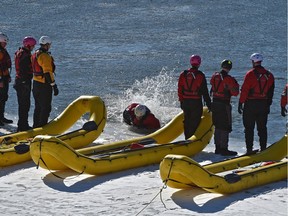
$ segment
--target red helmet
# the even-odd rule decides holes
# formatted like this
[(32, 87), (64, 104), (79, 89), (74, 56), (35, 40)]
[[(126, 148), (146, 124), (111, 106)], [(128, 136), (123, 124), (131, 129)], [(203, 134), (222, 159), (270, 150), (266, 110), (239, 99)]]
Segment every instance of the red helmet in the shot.
[(30, 46), (35, 46), (37, 42), (36, 41), (33, 37), (29, 36), (28, 36), (24, 38), (23, 41), (23, 46), (27, 47), (29, 46), (32, 47)]
[(199, 67), (201, 63), (201, 57), (198, 55), (192, 55), (190, 58), (190, 64), (193, 66)]

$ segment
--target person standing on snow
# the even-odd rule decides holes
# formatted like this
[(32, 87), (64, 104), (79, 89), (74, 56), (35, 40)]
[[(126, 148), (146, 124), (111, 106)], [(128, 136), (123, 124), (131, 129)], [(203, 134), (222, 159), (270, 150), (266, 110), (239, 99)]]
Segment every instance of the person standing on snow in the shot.
[(18, 114), (19, 118), (17, 131), (25, 131), (31, 129), (28, 122), (28, 115), (30, 108), (31, 100), (31, 89), (33, 74), (32, 66), (31, 61), (31, 52), (34, 48), (36, 44), (36, 40), (30, 36), (28, 36), (23, 39), (23, 46), (18, 49), (15, 53), (15, 66), (16, 74), (14, 87), (17, 93), (18, 105)]
[(12, 64), (11, 62), (11, 58), (9, 54), (6, 49), (6, 46), (9, 40), (6, 34), (0, 32), (0, 126), (4, 126), (4, 123), (13, 123), (13, 121), (4, 117), (5, 108), (6, 102), (8, 99), (9, 84), (11, 81), (10, 73)]
[(151, 112), (147, 106), (137, 103), (132, 103), (124, 110), (123, 115), (123, 119), (126, 124), (134, 126), (140, 129), (155, 129), (155, 130), (160, 128), (160, 122)]
[(229, 134), (232, 130), (232, 117), (231, 110), (232, 112), (232, 107), (230, 103), (231, 99), (231, 96), (237, 96), (239, 93), (239, 85), (235, 78), (229, 75), (229, 73), (232, 68), (232, 62), (226, 59), (222, 61), (221, 66), (222, 70), (219, 72), (215, 72), (212, 76), (210, 81), (211, 87), (211, 95), (213, 99), (212, 106), (212, 117), (213, 123), (215, 127), (214, 137), (215, 149), (215, 154), (219, 154), (223, 156), (230, 156), (237, 155), (237, 152), (228, 150)]
[[(264, 68), (261, 64), (263, 60), (263, 56), (258, 53), (253, 53), (250, 58), (252, 62), (253, 68), (246, 73), (243, 84), (242, 84), (239, 102), (238, 109), (239, 114), (243, 114), (243, 123), (245, 130), (245, 140), (246, 144), (247, 154), (253, 153), (254, 128), (256, 123), (258, 132), (259, 140), (261, 151), (265, 150), (267, 146), (267, 126), (268, 115), (270, 112), (270, 105), (271, 107), (274, 91), (274, 78), (273, 74)], [(244, 103), (244, 109), (242, 108)]]
[(51, 111), (52, 95), (53, 90), (54, 92), (54, 96), (58, 95), (59, 91), (55, 82), (54, 71), (55, 73), (55, 67), (54, 60), (49, 51), (51, 44), (51, 39), (47, 36), (42, 36), (39, 40), (40, 48), (32, 55), (33, 81), (33, 95), (35, 102), (35, 106), (33, 118), (33, 128), (41, 127), (48, 123), (48, 119)]
[(195, 132), (200, 123), (203, 110), (202, 96), (209, 110), (211, 110), (211, 100), (209, 96), (205, 74), (199, 70), (201, 63), (201, 57), (198, 55), (191, 55), (190, 60), (191, 68), (182, 72), (181, 73), (178, 80), (178, 96), (180, 103), (181, 108), (184, 114), (184, 134), (186, 140), (190, 138)]
[(288, 92), (287, 94), (288, 90), (288, 85), (287, 83), (281, 95), (280, 105), (281, 107), (281, 114), (284, 118), (287, 114), (287, 112), (286, 105), (287, 107), (287, 102)]

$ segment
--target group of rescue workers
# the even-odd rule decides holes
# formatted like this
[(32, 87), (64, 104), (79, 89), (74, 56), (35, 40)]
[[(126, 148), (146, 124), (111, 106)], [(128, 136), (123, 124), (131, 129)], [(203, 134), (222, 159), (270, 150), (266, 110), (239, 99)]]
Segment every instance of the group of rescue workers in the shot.
[[(262, 66), (263, 56), (258, 53), (253, 53), (250, 58), (253, 68), (246, 73), (240, 92), (238, 82), (229, 73), (232, 68), (232, 61), (227, 59), (221, 61), (221, 70), (214, 73), (211, 78), (210, 82), (211, 86), (210, 95), (208, 89), (205, 74), (199, 70), (201, 63), (201, 57), (193, 54), (190, 58), (190, 63), (192, 67), (181, 72), (178, 81), (178, 95), (181, 108), (184, 114), (184, 133), (185, 139), (189, 139), (195, 132), (200, 123), (203, 110), (203, 99), (210, 113), (212, 111), (212, 120), (215, 127), (214, 137), (215, 149), (215, 154), (219, 154), (225, 156), (232, 156), (237, 155), (236, 151), (228, 150), (229, 134), (232, 130), (232, 114), (231, 97), (240, 95), (238, 107), (238, 113), (243, 115), (243, 123), (245, 130), (246, 154), (253, 154), (254, 129), (256, 123), (258, 132), (260, 148), (261, 152), (267, 148), (267, 121), (274, 92), (274, 78), (273, 74)], [(134, 103), (126, 108), (123, 113), (123, 118), (125, 123), (141, 128), (160, 128), (160, 124), (158, 120), (145, 105)], [(287, 114), (287, 93), (288, 85), (287, 83), (281, 96), (281, 115), (285, 117)]]
[[(203, 109), (202, 97), (212, 116), (212, 120), (215, 127), (214, 137), (215, 149), (215, 154), (219, 154), (224, 156), (237, 155), (237, 152), (228, 149), (229, 133), (232, 131), (231, 96), (237, 96), (239, 93), (239, 85), (235, 78), (228, 74), (232, 68), (232, 61), (226, 59), (221, 62), (221, 71), (213, 74), (210, 81), (211, 86), (210, 95), (209, 94), (205, 74), (199, 70), (201, 63), (201, 57), (193, 54), (190, 58), (190, 63), (192, 67), (186, 70), (181, 73), (178, 82), (178, 95), (181, 107), (184, 113), (184, 131), (185, 139), (189, 139), (195, 132), (200, 122)], [(245, 75), (241, 90), (238, 106), (238, 113), (242, 115), (245, 136), (246, 150), (248, 155), (253, 153), (254, 129), (256, 123), (259, 138), (260, 150), (265, 150), (267, 146), (267, 121), (271, 106), (274, 92), (274, 78), (273, 74), (262, 66), (263, 56), (258, 53), (253, 53), (250, 57), (253, 67)], [(287, 112), (286, 106), (287, 104), (287, 91), (288, 85), (287, 83), (282, 94), (280, 103), (282, 116), (286, 116)]]
[[(190, 63), (192, 67), (180, 73), (178, 84), (178, 95), (181, 108), (184, 114), (184, 133), (185, 139), (189, 139), (195, 132), (200, 123), (203, 110), (203, 99), (210, 113), (212, 111), (212, 120), (215, 127), (214, 139), (215, 147), (215, 154), (225, 155), (237, 155), (237, 152), (228, 149), (229, 133), (232, 131), (231, 96), (238, 96), (240, 91), (238, 82), (229, 73), (232, 68), (232, 61), (226, 59), (221, 62), (221, 71), (213, 73), (210, 82), (211, 86), (210, 95), (208, 89), (205, 74), (199, 70), (201, 63), (201, 57), (193, 54), (190, 58)], [(51, 111), (52, 95), (57, 96), (59, 93), (55, 80), (55, 66), (53, 58), (49, 51), (52, 41), (48, 36), (42, 36), (39, 40), (40, 47), (32, 54), (32, 52), (37, 42), (33, 37), (28, 36), (23, 39), (23, 46), (16, 51), (14, 56), (16, 73), (15, 82), (13, 86), (17, 93), (18, 107), (18, 126), (17, 131), (25, 131), (31, 129), (28, 122), (28, 115), (30, 108), (30, 103), (31, 90), (35, 101), (35, 107), (33, 117), (33, 128), (44, 126), (47, 122)], [(263, 57), (260, 53), (255, 53), (250, 56), (253, 68), (246, 73), (241, 89), (240, 97), (238, 107), (239, 114), (243, 114), (243, 123), (245, 130), (245, 138), (247, 154), (253, 153), (253, 145), (255, 124), (257, 125), (260, 147), (261, 151), (266, 149), (267, 145), (267, 121), (271, 106), (274, 92), (274, 78), (273, 74), (262, 66)], [(9, 40), (6, 34), (0, 32), (0, 126), (8, 123), (13, 123), (13, 121), (4, 117), (5, 105), (8, 98), (9, 84), (11, 81), (11, 75), (12, 62), (9, 54), (5, 48)], [(150, 129), (160, 129), (160, 122), (152, 113), (147, 106), (137, 103), (133, 103), (126, 108), (123, 113), (123, 118), (125, 123), (141, 128)], [(287, 83), (282, 94), (280, 103), (282, 116), (287, 116), (287, 93), (288, 85)]]
[[(44, 126), (47, 122), (51, 111), (52, 93), (56, 96), (58, 95), (59, 91), (55, 82), (55, 66), (53, 58), (50, 53), (49, 50), (51, 46), (51, 39), (47, 36), (42, 36), (39, 40), (40, 47), (32, 55), (32, 51), (37, 43), (33, 37), (28, 36), (23, 39), (23, 46), (16, 51), (14, 56), (16, 73), (15, 82), (13, 86), (17, 93), (18, 107), (18, 126), (17, 131), (25, 131), (31, 129), (28, 122), (28, 115), (30, 108), (30, 104), (31, 88), (35, 102), (35, 107), (33, 117), (33, 128)], [(13, 123), (13, 121), (4, 117), (5, 108), (5, 104), (8, 99), (9, 84), (11, 81), (11, 71), (12, 65), (10, 56), (6, 49), (6, 46), (9, 40), (7, 35), (0, 32), (0, 126), (2, 126), (6, 123)]]

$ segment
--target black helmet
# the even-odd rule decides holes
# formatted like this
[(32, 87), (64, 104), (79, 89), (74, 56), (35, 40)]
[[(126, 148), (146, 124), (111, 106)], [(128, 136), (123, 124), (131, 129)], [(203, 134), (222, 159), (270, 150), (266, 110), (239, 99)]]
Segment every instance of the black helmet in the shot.
[(221, 66), (223, 68), (229, 69), (229, 71), (232, 67), (232, 61), (226, 59), (222, 61)]

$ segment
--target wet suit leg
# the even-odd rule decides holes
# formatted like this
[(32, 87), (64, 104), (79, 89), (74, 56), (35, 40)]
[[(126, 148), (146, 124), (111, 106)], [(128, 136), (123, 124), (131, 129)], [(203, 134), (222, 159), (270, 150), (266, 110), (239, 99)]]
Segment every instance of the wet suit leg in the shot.
[(259, 115), (257, 116), (256, 123), (259, 138), (259, 142), (261, 150), (261, 151), (265, 150), (267, 146), (267, 127), (268, 113), (267, 111), (268, 107), (265, 110), (265, 106), (269, 106), (267, 104), (265, 101), (262, 106), (260, 105), (262, 108), (263, 109), (259, 110)]
[(51, 111), (52, 95), (52, 88), (49, 84), (45, 84), (33, 81), (33, 94), (35, 101), (35, 106), (33, 118), (34, 123), (33, 124), (33, 128), (44, 126), (48, 121), (49, 116)]
[(0, 121), (2, 124), (3, 126), (2, 119), (4, 119), (4, 115), (6, 102), (8, 99), (9, 83), (8, 78), (2, 78), (3, 85), (4, 86), (0, 88)]
[(245, 102), (243, 113), (243, 123), (245, 130), (244, 129), (245, 135), (245, 139), (247, 152), (252, 152), (253, 148), (254, 133), (255, 123), (256, 122), (254, 109), (252, 104), (248, 102), (246, 104)]
[(29, 129), (28, 118), (28, 114), (30, 109), (31, 99), (31, 81), (29, 80), (24, 83), (20, 83), (15, 86), (16, 92), (17, 92), (18, 108), (18, 114), (19, 118), (18, 123), (18, 131), (24, 131)]
[(232, 125), (231, 106), (229, 102), (230, 101), (225, 101), (218, 99), (213, 99), (212, 108), (212, 118), (213, 124), (215, 127), (214, 138), (215, 148), (215, 152), (216, 154), (220, 153), (220, 151), (224, 149), (226, 150), (228, 149), (229, 135), (229, 134), (232, 130)]
[(189, 139), (195, 132), (200, 123), (203, 110), (203, 106), (202, 101), (201, 99), (198, 100), (191, 99), (187, 100), (184, 100), (182, 106), (184, 114), (184, 131), (185, 139)]

